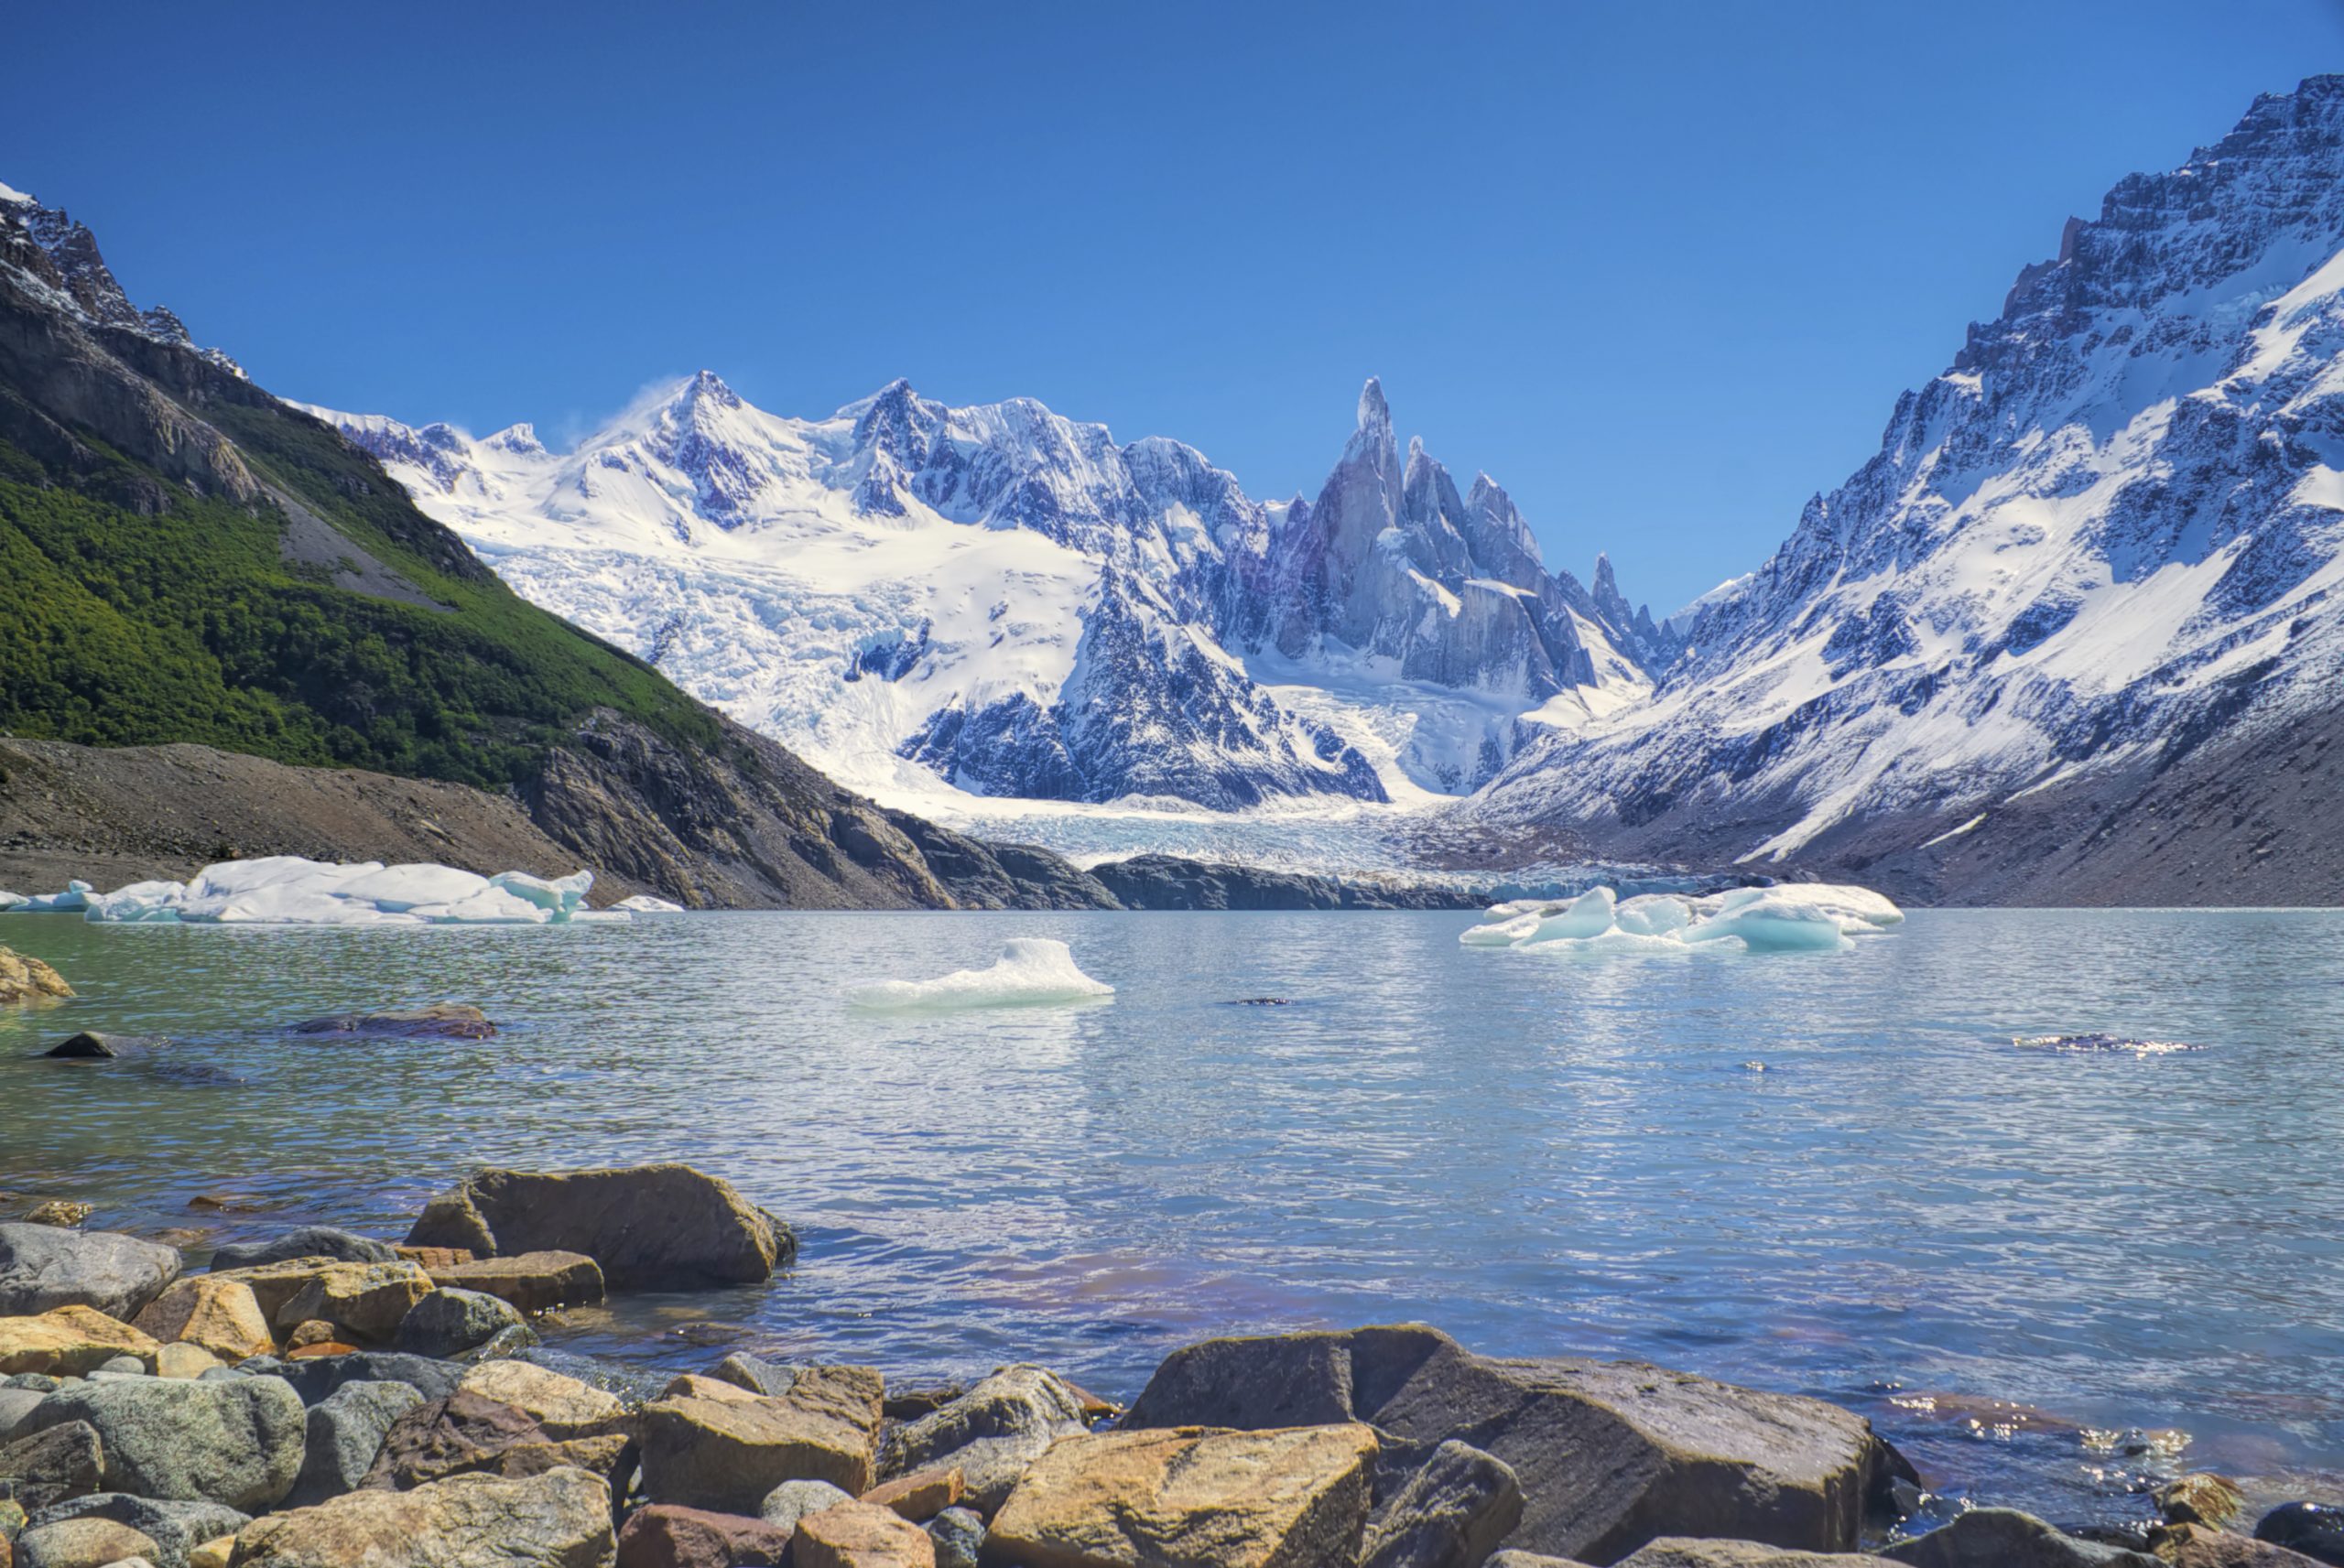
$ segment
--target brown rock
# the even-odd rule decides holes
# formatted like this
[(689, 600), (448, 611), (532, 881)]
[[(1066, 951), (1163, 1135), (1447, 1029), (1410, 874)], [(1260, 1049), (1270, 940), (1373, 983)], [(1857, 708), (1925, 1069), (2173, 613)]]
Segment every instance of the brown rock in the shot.
[(934, 1544), (925, 1531), (887, 1509), (855, 1500), (808, 1515), (798, 1521), (790, 1554), (796, 1568), (935, 1568)]
[(88, 1203), (71, 1200), (50, 1200), (36, 1206), (24, 1216), (25, 1222), (65, 1228), (78, 1228), (94, 1213), (94, 1206)]
[(483, 1475), (462, 1475), (408, 1491), (359, 1490), (307, 1509), (260, 1518), (238, 1533), (235, 1559), (239, 1568), (610, 1568), (615, 1554), (609, 1489), (601, 1480), (580, 1470), (564, 1468), (520, 1480)]
[(613, 1496), (622, 1496), (637, 1463), (637, 1446), (631, 1434), (613, 1433), (553, 1442), (522, 1442), (496, 1455), (495, 1473), (512, 1478), (523, 1478), (567, 1465), (602, 1476), (611, 1485)]
[(440, 1003), (410, 1010), (335, 1015), (306, 1022), (295, 1027), (295, 1033), (309, 1034), (357, 1033), (410, 1038), (492, 1039), (498, 1031), (479, 1007), (467, 1004)]
[(754, 1519), (654, 1503), (636, 1511), (618, 1534), (617, 1568), (744, 1568), (748, 1565), (781, 1565), (790, 1545), (792, 1532)]
[(401, 1244), (394, 1247), (394, 1251), (400, 1259), (417, 1263), (429, 1271), (475, 1261), (475, 1254), (466, 1248), (417, 1247)]
[(323, 1340), (312, 1339), (289, 1348), (284, 1354), (284, 1359), (290, 1360), (339, 1357), (360, 1353), (360, 1346), (328, 1338)]
[(76, 994), (51, 966), (40, 960), (0, 946), (0, 1004), (11, 1004), (32, 1000), (63, 1000)]
[(2319, 1568), (2318, 1561), (2287, 1548), (2199, 1524), (2184, 1522), (2154, 1531), (2151, 1540), (2156, 1556), (2171, 1568)]
[(136, 1356), (151, 1368), (161, 1347), (151, 1336), (88, 1306), (67, 1305), (28, 1317), (0, 1317), (0, 1375), (44, 1373), (55, 1376), (75, 1376), (90, 1372), (119, 1355)]
[(1669, 1537), (1655, 1539), (1622, 1562), (1619, 1568), (1880, 1568), (1880, 1558), (1849, 1553), (1816, 1553), (1747, 1541)]
[(24, 1530), (16, 1542), (16, 1556), (26, 1568), (103, 1568), (131, 1559), (146, 1559), (150, 1564), (163, 1554), (154, 1539), (126, 1525), (99, 1518), (82, 1517), (60, 1520)]
[(457, 1476), (497, 1469), (505, 1454), (525, 1445), (548, 1446), (555, 1441), (526, 1413), (515, 1407), (461, 1390), (449, 1396), (410, 1408), (398, 1416), (387, 1431), (361, 1487), (409, 1489)]
[(2157, 1488), (2152, 1496), (2165, 1521), (2175, 1524), (2201, 1524), (2219, 1530), (2236, 1519), (2243, 1507), (2243, 1496), (2237, 1485), (2222, 1476), (2206, 1472), (2190, 1472)]
[(579, 1380), (522, 1360), (498, 1359), (480, 1363), (463, 1373), (457, 1390), (519, 1410), (554, 1440), (599, 1435), (611, 1431), (626, 1411), (622, 1400)]
[(188, 1568), (230, 1568), (236, 1537), (229, 1535), (201, 1543), (191, 1549), (188, 1560)]
[(277, 1310), (274, 1320), (278, 1326), (289, 1329), (312, 1319), (333, 1324), (345, 1340), (388, 1342), (410, 1309), (434, 1288), (430, 1276), (418, 1265), (399, 1260), (388, 1263), (334, 1263), (320, 1271)]
[(206, 1277), (216, 1280), (233, 1280), (250, 1288), (264, 1317), (273, 1325), (283, 1326), (282, 1309), (329, 1270), (346, 1266), (339, 1260), (317, 1255), (244, 1268), (212, 1271)]
[(671, 1380), (661, 1391), (661, 1399), (682, 1398), (710, 1399), (724, 1402), (752, 1402), (764, 1396), (717, 1378), (698, 1374), (682, 1374)]
[(1114, 1432), (1061, 1439), (1028, 1470), (993, 1520), (986, 1542), (987, 1560), (1028, 1568), (1308, 1568), (1356, 1562), (1369, 1510), (1371, 1475), (1379, 1449), (1375, 1433), (1362, 1423), (1250, 1432), (1182, 1428)]
[(923, 1522), (960, 1503), (966, 1491), (963, 1473), (957, 1467), (939, 1467), (912, 1473), (881, 1484), (864, 1495), (860, 1500), (884, 1508), (913, 1522)]
[(581, 1252), (595, 1259), (612, 1284), (675, 1288), (696, 1282), (760, 1282), (795, 1254), (795, 1238), (787, 1227), (744, 1201), (730, 1184), (678, 1163), (635, 1167), (548, 1173), (489, 1169), (431, 1202), (407, 1239), (407, 1245), (465, 1248), (482, 1254), (518, 1255), (545, 1249)]
[(289, 1352), (335, 1341), (336, 1332), (333, 1325), (320, 1320), (309, 1320), (298, 1325), (287, 1334), (285, 1343)]
[(878, 1379), (866, 1368), (810, 1368), (802, 1369), (787, 1392), (778, 1397), (664, 1398), (643, 1408), (645, 1490), (652, 1499), (726, 1512), (756, 1514), (765, 1496), (784, 1481), (821, 1479), (855, 1497), (873, 1487), (879, 1417)]
[(245, 1282), (212, 1274), (183, 1276), (138, 1314), (135, 1325), (158, 1341), (196, 1346), (230, 1363), (275, 1351), (275, 1342), (254, 1292)]
[(469, 1290), (498, 1297), (525, 1314), (537, 1314), (570, 1306), (596, 1304), (605, 1299), (606, 1288), (602, 1271), (593, 1259), (577, 1251), (541, 1250), (515, 1256), (427, 1265), (434, 1283), (441, 1287)]
[(155, 1371), (157, 1376), (164, 1379), (190, 1379), (200, 1378), (204, 1372), (223, 1366), (223, 1361), (198, 1345), (175, 1342), (163, 1346), (157, 1355)]

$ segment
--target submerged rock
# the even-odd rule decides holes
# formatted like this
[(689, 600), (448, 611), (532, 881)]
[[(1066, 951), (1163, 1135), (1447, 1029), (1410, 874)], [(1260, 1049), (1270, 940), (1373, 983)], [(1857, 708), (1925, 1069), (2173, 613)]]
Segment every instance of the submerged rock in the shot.
[(127, 1323), (179, 1275), (183, 1262), (177, 1249), (114, 1232), (79, 1232), (44, 1225), (0, 1224), (0, 1318), (38, 1314), (63, 1305), (84, 1305)]
[(294, 1033), (305, 1034), (361, 1034), (403, 1038), (487, 1039), (495, 1036), (497, 1028), (478, 1007), (467, 1004), (441, 1003), (411, 1010), (342, 1014), (311, 1020), (294, 1026)]
[(483, 1255), (515, 1255), (543, 1251), (570, 1251), (591, 1257), (611, 1283), (672, 1288), (697, 1282), (761, 1282), (795, 1256), (796, 1237), (781, 1221), (746, 1203), (730, 1184), (682, 1164), (667, 1164), (554, 1173), (489, 1169), (431, 1202), (407, 1238), (408, 1246), (463, 1248)]
[(85, 1223), (94, 1211), (94, 1206), (88, 1203), (71, 1200), (52, 1200), (43, 1203), (27, 1211), (24, 1217), (25, 1223), (49, 1226), (64, 1228), (78, 1228)]
[(2141, 1552), (2067, 1536), (2037, 1518), (2012, 1509), (1984, 1509), (1965, 1512), (1948, 1524), (1921, 1536), (1884, 1548), (1879, 1555), (1917, 1568), (2163, 1568), (2156, 1558)]

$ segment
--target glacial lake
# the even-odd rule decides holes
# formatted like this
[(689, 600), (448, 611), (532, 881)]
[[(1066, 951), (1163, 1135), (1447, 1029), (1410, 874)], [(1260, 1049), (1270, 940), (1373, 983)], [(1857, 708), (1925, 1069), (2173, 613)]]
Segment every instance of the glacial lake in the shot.
[[(2338, 1495), (2344, 1430), (2344, 914), (2279, 912), (1924, 912), (1848, 954), (1551, 956), (1459, 946), (1470, 914), (703, 914), (610, 926), (360, 931), (92, 926), (69, 916), (0, 916), (0, 942), (56, 962), (82, 1000), (0, 1014), (0, 1189), (95, 1202), (99, 1227), (203, 1231), (191, 1249), (325, 1219), (398, 1239), (427, 1197), (477, 1162), (556, 1167), (682, 1158), (727, 1177), (798, 1227), (801, 1261), (767, 1288), (643, 1296), (567, 1314), (548, 1342), (656, 1367), (704, 1368), (730, 1349), (873, 1363), (910, 1382), (1034, 1358), (1126, 1399), (1167, 1350), (1204, 1335), (1417, 1318), (1488, 1352), (1623, 1357), (1843, 1402), (1872, 1417), (1942, 1491), (2076, 1522), (2143, 1518), (2145, 1481), (2180, 1465), (2249, 1476), (2257, 1500)], [(989, 964), (1008, 937), (1057, 936), (1117, 996), (1088, 1005), (930, 1014), (874, 1013), (848, 1005), (852, 987)], [(446, 1000), (479, 1002), (505, 1029), (490, 1042), (369, 1042), (288, 1034), (306, 1016)], [(44, 1061), (34, 1053), (76, 1027), (176, 1037), (167, 1053), (106, 1065)], [(2198, 1046), (2166, 1054), (2019, 1048), (2013, 1036), (2103, 1032)]]

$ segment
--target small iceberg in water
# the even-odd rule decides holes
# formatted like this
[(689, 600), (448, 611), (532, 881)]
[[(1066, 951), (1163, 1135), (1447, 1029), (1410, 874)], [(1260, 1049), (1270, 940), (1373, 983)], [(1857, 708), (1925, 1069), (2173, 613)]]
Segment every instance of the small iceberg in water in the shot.
[(2063, 1053), (2087, 1054), (2099, 1053), (2129, 1054), (2138, 1057), (2192, 1052), (2203, 1047), (2184, 1042), (2141, 1039), (2101, 1033), (2013, 1037), (2013, 1044), (2021, 1048)]
[(1065, 1003), (1112, 996), (1114, 988), (1084, 974), (1076, 964), (1066, 943), (1048, 938), (1023, 938), (1007, 941), (997, 962), (986, 968), (960, 970), (926, 981), (889, 981), (860, 989), (850, 994), (854, 1005), (871, 1009), (938, 1011)]
[(437, 864), (338, 863), (282, 856), (213, 863), (187, 882), (149, 880), (101, 894), (76, 880), (63, 892), (0, 903), (16, 913), (78, 913), (90, 923), (370, 926), (441, 925), (553, 925), (625, 921), (626, 912), (592, 910), (585, 903), (594, 875), (585, 869), (556, 880), (512, 871), (490, 877)]
[(667, 914), (686, 913), (685, 905), (650, 894), (639, 894), (619, 901), (611, 907), (614, 910), (643, 914)]
[(1622, 900), (1609, 887), (1598, 887), (1569, 900), (1514, 902), (1492, 906), (1483, 922), (1460, 935), (1461, 945), (1538, 951), (1681, 951), (1713, 943), (1738, 942), (1744, 952), (1838, 951), (1851, 948), (1853, 937), (1877, 934), (1903, 922), (1903, 912), (1885, 897), (1866, 888), (1837, 884), (1802, 883), (1734, 889), (1708, 896), (1655, 892)]

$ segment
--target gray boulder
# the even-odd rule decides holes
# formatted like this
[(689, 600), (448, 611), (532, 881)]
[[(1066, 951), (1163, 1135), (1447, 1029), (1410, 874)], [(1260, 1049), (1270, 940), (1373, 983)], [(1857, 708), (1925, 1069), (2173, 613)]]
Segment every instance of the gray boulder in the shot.
[(17, 1429), (45, 1396), (42, 1390), (27, 1388), (0, 1386), (0, 1443), (5, 1443), (17, 1435)]
[(1503, 1544), (1552, 1555), (1612, 1563), (1655, 1538), (1687, 1530), (1811, 1551), (1852, 1551), (1868, 1500), (1907, 1465), (1860, 1417), (1821, 1401), (1742, 1389), (1639, 1364), (1564, 1358), (1503, 1360), (1474, 1356), (1433, 1328), (1406, 1325), (1201, 1343), (1175, 1353), (1159, 1368), (1125, 1418), (1126, 1427), (1213, 1426), (1252, 1430), (1360, 1421), (1376, 1427), (1387, 1455), (1427, 1455), (1451, 1437), (1470, 1442), (1513, 1469), (1523, 1497), (1523, 1519)]
[(33, 1522), (38, 1526), (71, 1519), (103, 1519), (148, 1536), (157, 1549), (149, 1557), (157, 1568), (185, 1568), (190, 1552), (203, 1543), (237, 1532), (251, 1521), (248, 1516), (234, 1509), (206, 1502), (153, 1500), (119, 1493), (101, 1493), (67, 1502), (43, 1511)]
[(2295, 1500), (2274, 1507), (2261, 1518), (2253, 1531), (2253, 1540), (2290, 1550), (2328, 1565), (2344, 1564), (2344, 1507)]
[(1988, 1509), (1968, 1511), (1939, 1529), (1883, 1549), (1881, 1556), (1918, 1568), (2164, 1568), (2156, 1557), (2070, 1537), (2040, 1519), (2017, 1510)]
[(1523, 1502), (1518, 1483), (1510, 1466), (1466, 1443), (1445, 1441), (1370, 1522), (1361, 1557), (1362, 1568), (1477, 1568), (1522, 1520)]
[(795, 1530), (799, 1519), (853, 1499), (851, 1494), (825, 1481), (801, 1479), (784, 1482), (776, 1487), (765, 1498), (759, 1512), (765, 1522), (783, 1530)]
[(730, 1184), (678, 1162), (630, 1168), (551, 1173), (488, 1169), (431, 1202), (407, 1238), (409, 1246), (466, 1249), (484, 1256), (561, 1250), (594, 1258), (610, 1284), (676, 1289), (699, 1283), (761, 1282), (796, 1256), (796, 1238), (786, 1224), (747, 1203)]
[(127, 1324), (180, 1273), (183, 1260), (176, 1249), (113, 1232), (80, 1232), (44, 1225), (0, 1224), (0, 1316), (34, 1316), (60, 1306), (81, 1304)]
[(1747, 1541), (1670, 1537), (1654, 1541), (1622, 1561), (1619, 1568), (1879, 1568), (1879, 1558), (1850, 1553), (1822, 1553), (1786, 1549)]
[(417, 1302), (399, 1324), (393, 1342), (396, 1351), (438, 1358), (452, 1357), (483, 1346), (508, 1328), (526, 1327), (521, 1315), (512, 1305), (495, 1296), (472, 1291), (439, 1288)]
[(251, 1513), (273, 1506), (289, 1491), (302, 1466), (307, 1422), (299, 1398), (283, 1379), (252, 1376), (233, 1382), (127, 1378), (62, 1390), (45, 1400), (31, 1420), (38, 1430), (81, 1421), (96, 1431), (103, 1449), (103, 1487), (159, 1500), (205, 1501)]
[(419, 1356), (395, 1352), (362, 1351), (339, 1356), (307, 1357), (285, 1363), (274, 1373), (293, 1387), (306, 1405), (320, 1403), (342, 1387), (355, 1382), (399, 1382), (413, 1388), (426, 1400), (442, 1399), (452, 1393), (466, 1369), (462, 1366)]
[(39, 1430), (0, 1447), (0, 1484), (28, 1514), (38, 1513), (56, 1504), (98, 1491), (103, 1472), (102, 1445), (96, 1430), (84, 1422), (73, 1422)]
[(711, 1374), (718, 1379), (764, 1396), (779, 1397), (787, 1392), (796, 1376), (795, 1368), (738, 1353), (728, 1356)]
[(879, 1469), (884, 1478), (933, 1467), (961, 1469), (970, 1506), (988, 1514), (997, 1510), (1026, 1470), (1060, 1437), (1084, 1433), (1082, 1396), (1055, 1374), (1036, 1366), (1020, 1365), (1002, 1369), (929, 1414), (893, 1429), (882, 1445)]
[(422, 1394), (407, 1382), (347, 1382), (307, 1411), (305, 1452), (300, 1472), (284, 1505), (295, 1508), (309, 1506), (355, 1488), (368, 1472), (383, 1446), (385, 1436), (402, 1414), (424, 1402)]
[(924, 1527), (934, 1548), (936, 1568), (979, 1568), (986, 1528), (983, 1518), (970, 1509), (958, 1507), (944, 1510)]
[(1572, 1560), (1514, 1549), (1501, 1550), (1486, 1561), (1482, 1568), (1588, 1568), (1583, 1564)]
[(209, 1268), (213, 1271), (258, 1267), (298, 1259), (320, 1257), (345, 1262), (376, 1263), (396, 1261), (397, 1254), (390, 1244), (336, 1227), (320, 1225), (300, 1227), (266, 1241), (223, 1245), (214, 1251)]
[(67, 1519), (25, 1530), (16, 1539), (14, 1549), (15, 1568), (102, 1568), (139, 1559), (153, 1562), (161, 1550), (150, 1537), (114, 1521), (102, 1519)]

